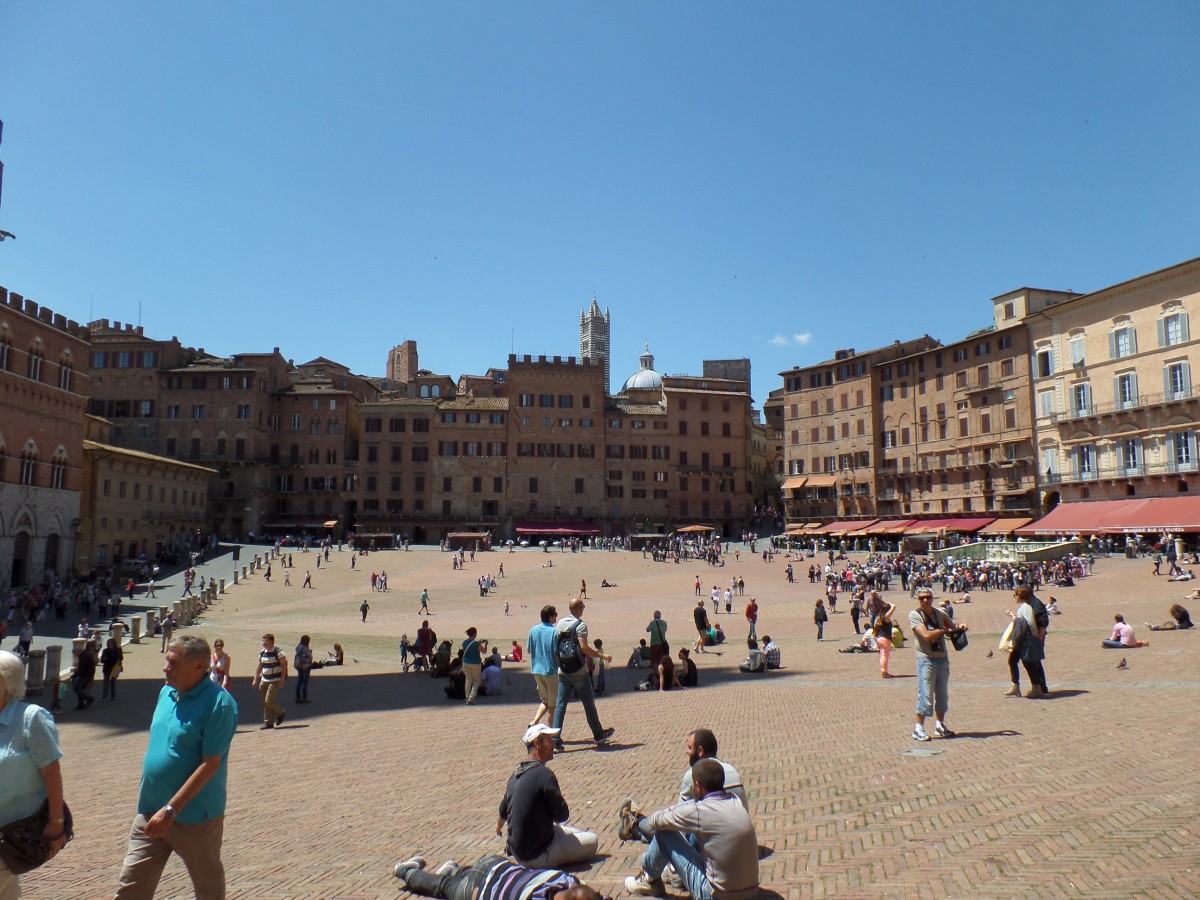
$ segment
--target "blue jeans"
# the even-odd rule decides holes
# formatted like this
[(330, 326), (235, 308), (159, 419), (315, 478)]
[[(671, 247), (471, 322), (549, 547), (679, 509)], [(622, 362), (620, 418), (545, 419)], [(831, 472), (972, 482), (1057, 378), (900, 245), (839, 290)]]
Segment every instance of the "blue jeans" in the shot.
[(824, 621), (816, 621), (817, 633), (817, 640), (823, 640), (823, 635)]
[(307, 699), (308, 685), (311, 669), (297, 669), (296, 700)]
[(933, 658), (917, 656), (918, 695), (916, 705), (917, 714), (927, 716), (935, 713), (940, 716), (945, 714), (948, 709), (948, 691), (950, 671), (949, 658)]
[(603, 730), (597, 713), (589, 674), (585, 665), (579, 672), (569, 675), (559, 673), (558, 679), (558, 691), (553, 720), (553, 728), (558, 729), (562, 728), (567, 706), (572, 696), (576, 696), (583, 705), (586, 718), (595, 740), (600, 741), (603, 737)]
[(642, 856), (641, 866), (646, 875), (652, 878), (660, 878), (668, 862), (672, 865), (684, 884), (685, 888), (695, 900), (712, 900), (713, 890), (707, 877), (704, 859), (699, 849), (692, 845), (684, 834), (671, 831), (653, 833), (648, 850)]

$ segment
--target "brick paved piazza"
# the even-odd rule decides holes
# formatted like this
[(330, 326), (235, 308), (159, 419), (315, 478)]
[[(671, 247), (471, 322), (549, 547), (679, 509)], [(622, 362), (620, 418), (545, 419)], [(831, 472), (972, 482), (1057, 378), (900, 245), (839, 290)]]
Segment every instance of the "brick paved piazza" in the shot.
[[(505, 779), (522, 754), (520, 737), (535, 705), (527, 666), (508, 667), (505, 693), (470, 707), (444, 699), (441, 681), (398, 671), (397, 639), (416, 632), (418, 592), (429, 587), (435, 631), (458, 641), (469, 624), (503, 648), (525, 635), (544, 602), (561, 604), (587, 579), (589, 626), (622, 663), (656, 607), (663, 610), (675, 648), (689, 638), (694, 576), (708, 588), (740, 574), (763, 608), (760, 628), (781, 643), (785, 670), (768, 677), (737, 673), (743, 616), (719, 617), (735, 642), (724, 654), (699, 657), (702, 688), (659, 695), (634, 692), (635, 672), (616, 667), (598, 709), (617, 740), (602, 752), (592, 749), (579, 707), (567, 712), (567, 750), (553, 761), (575, 823), (601, 832), (601, 857), (583, 876), (598, 889), (619, 896), (639, 850), (614, 838), (615, 809), (627, 793), (651, 807), (668, 803), (683, 771), (685, 730), (709, 724), (746, 780), (759, 839), (764, 897), (1194, 897), (1200, 894), (1199, 631), (1150, 634), (1141, 623), (1162, 621), (1186, 587), (1149, 576), (1149, 561), (1101, 560), (1079, 587), (1055, 591), (1064, 613), (1052, 620), (1047, 663), (1052, 700), (1006, 699), (1007, 666), (995, 646), (1011, 598), (1004, 592), (981, 594), (957, 616), (973, 627), (970, 648), (954, 657), (949, 722), (959, 738), (918, 744), (910, 739), (915, 691), (912, 645), (893, 656), (894, 680), (880, 679), (875, 656), (837, 654), (853, 635), (849, 616), (839, 610), (818, 645), (812, 623), (813, 587), (784, 581), (784, 562), (730, 554), (725, 568), (654, 563), (637, 553), (489, 553), (453, 572), (449, 554), (421, 550), (372, 554), (351, 573), (349, 553), (332, 553), (330, 567), (316, 571), (314, 555), (297, 555), (292, 587), (255, 577), (230, 591), (199, 628), (208, 637), (223, 636), (232, 652), (241, 722), (232, 750), (225, 854), (231, 898), (385, 898), (405, 896), (391, 875), (392, 862), (419, 850), (431, 860), (469, 860), (502, 847), (492, 828)], [(157, 642), (128, 647), (120, 700), (60, 716), (67, 796), (76, 813), (77, 840), (52, 864), (24, 879), (28, 898), (109, 897), (115, 885), (134, 803), (161, 658)], [(347, 649), (347, 666), (313, 674), (310, 706), (296, 706), (286, 690), (287, 722), (278, 731), (259, 731), (259, 702), (249, 683), (259, 636), (269, 628), (289, 654), (304, 631), (321, 651), (340, 640)], [(1127, 652), (1100, 649), (1119, 610), (1152, 646)], [(172, 861), (158, 896), (190, 897), (186, 874)], [(499, 593), (480, 599), (475, 580), (504, 563)], [(391, 590), (368, 594), (370, 570), (387, 569)], [(206, 568), (220, 576), (232, 571), (227, 557)], [(372, 600), (368, 624), (357, 613), (363, 596)], [(912, 606), (905, 595), (891, 591), (903, 614)], [(298, 587), (310, 567), (316, 590)], [(620, 586), (601, 590), (602, 577)]]

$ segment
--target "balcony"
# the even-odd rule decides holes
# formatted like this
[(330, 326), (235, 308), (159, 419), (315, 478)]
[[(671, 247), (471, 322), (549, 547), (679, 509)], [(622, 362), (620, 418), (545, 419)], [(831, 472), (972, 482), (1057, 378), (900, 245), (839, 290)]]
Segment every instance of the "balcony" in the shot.
[(1121, 465), (1099, 466), (1089, 471), (1072, 470), (1068, 472), (1052, 473), (1042, 473), (1041, 478), (1045, 484), (1070, 483), (1083, 483), (1104, 480), (1122, 480), (1152, 476), (1165, 476), (1200, 472), (1200, 465), (1195, 461), (1181, 463), (1174, 461), (1162, 463), (1145, 463), (1133, 466)]
[(1195, 399), (1195, 393), (1190, 387), (1181, 391), (1150, 393), (1140, 393), (1129, 400), (1102, 402), (1093, 402), (1087, 406), (1050, 414), (1048, 418), (1053, 422), (1063, 422), (1098, 417), (1106, 415)]

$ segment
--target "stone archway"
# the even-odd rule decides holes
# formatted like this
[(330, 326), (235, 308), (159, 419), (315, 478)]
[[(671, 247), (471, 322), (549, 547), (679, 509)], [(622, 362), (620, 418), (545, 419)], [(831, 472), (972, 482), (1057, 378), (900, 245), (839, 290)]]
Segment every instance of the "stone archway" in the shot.
[(23, 587), (26, 583), (29, 571), (29, 555), (31, 547), (31, 535), (25, 531), (19, 531), (15, 537), (13, 551), (11, 583), (13, 587)]
[(46, 539), (43, 560), (43, 571), (47, 578), (52, 571), (57, 575), (60, 573), (60, 563), (61, 543), (59, 534), (51, 533)]

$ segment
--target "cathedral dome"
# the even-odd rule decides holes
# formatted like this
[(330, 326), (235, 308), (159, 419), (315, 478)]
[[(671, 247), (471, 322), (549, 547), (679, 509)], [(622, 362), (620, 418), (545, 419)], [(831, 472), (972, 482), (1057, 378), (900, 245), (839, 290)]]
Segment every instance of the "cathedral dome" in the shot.
[(663, 380), (663, 376), (653, 368), (654, 362), (654, 357), (649, 351), (647, 342), (645, 351), (640, 358), (640, 369), (627, 378), (622, 387), (622, 391), (634, 390), (661, 389)]

